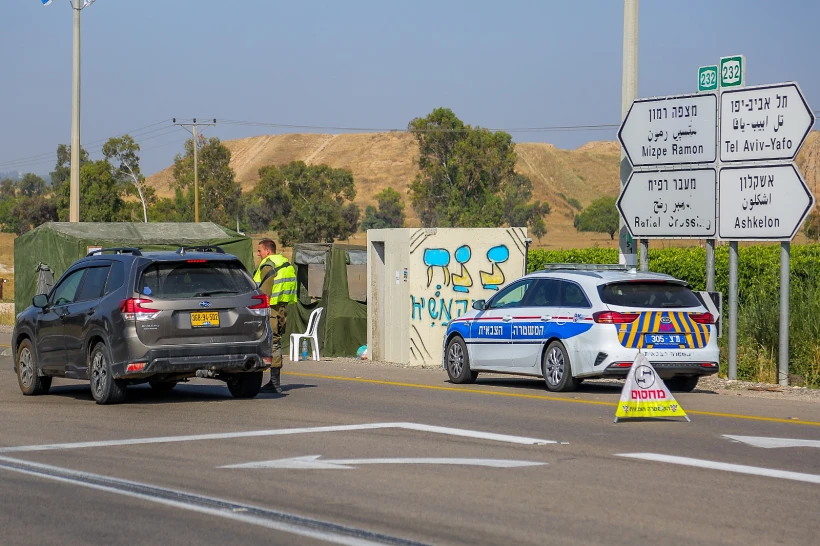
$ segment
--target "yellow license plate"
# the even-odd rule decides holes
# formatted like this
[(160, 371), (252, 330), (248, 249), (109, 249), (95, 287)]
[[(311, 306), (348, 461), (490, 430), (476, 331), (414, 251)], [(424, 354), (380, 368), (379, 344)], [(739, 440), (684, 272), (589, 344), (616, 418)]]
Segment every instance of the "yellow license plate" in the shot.
[(218, 327), (220, 323), (219, 318), (219, 313), (215, 311), (211, 311), (207, 312), (191, 312), (191, 327)]

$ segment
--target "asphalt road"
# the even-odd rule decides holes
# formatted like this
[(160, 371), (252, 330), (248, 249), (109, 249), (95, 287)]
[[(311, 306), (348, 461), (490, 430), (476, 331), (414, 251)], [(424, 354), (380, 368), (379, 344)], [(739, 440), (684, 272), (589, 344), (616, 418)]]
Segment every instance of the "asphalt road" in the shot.
[[(398, 368), (346, 360), (286, 364), (283, 395), (262, 395), (252, 400), (233, 400), (224, 384), (197, 379), (161, 396), (146, 386), (131, 387), (125, 405), (96, 406), (85, 383), (57, 379), (48, 396), (25, 397), (20, 394), (9, 356), (0, 359), (0, 544), (198, 544), (592, 544), (816, 544), (817, 515), (820, 502), (820, 404), (722, 396), (700, 391), (676, 396), (692, 420), (612, 421), (620, 390), (611, 384), (586, 384), (577, 393), (548, 394), (541, 381), (523, 378), (482, 379), (470, 386), (450, 385), (443, 371)], [(726, 436), (804, 440), (803, 446), (762, 448)], [(0, 345), (9, 345), (8, 336), (0, 336)]]

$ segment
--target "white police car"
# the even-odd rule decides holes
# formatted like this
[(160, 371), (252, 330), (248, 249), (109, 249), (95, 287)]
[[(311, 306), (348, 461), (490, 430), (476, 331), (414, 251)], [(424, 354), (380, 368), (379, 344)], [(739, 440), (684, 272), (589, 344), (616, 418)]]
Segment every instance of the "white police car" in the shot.
[(717, 373), (719, 366), (719, 353), (714, 317), (684, 281), (662, 274), (638, 272), (619, 266), (583, 266), (568, 264), (527, 275), (509, 284), (487, 301), (477, 300), (469, 313), (451, 321), (444, 339), (443, 365), (453, 383), (467, 383), (475, 380), (479, 372), (488, 372), (543, 376), (550, 391), (571, 391), (585, 378), (625, 377), (638, 352), (643, 353), (672, 390), (692, 391), (700, 376)]

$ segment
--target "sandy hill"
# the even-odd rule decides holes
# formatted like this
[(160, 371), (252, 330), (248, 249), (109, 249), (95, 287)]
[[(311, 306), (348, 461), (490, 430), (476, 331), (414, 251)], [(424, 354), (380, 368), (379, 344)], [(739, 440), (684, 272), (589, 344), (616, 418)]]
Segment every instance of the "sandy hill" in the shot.
[[(232, 154), (231, 163), (243, 191), (251, 190), (257, 181), (259, 168), (272, 164), (282, 164), (296, 160), (352, 169), (357, 189), (357, 202), (363, 205), (374, 203), (374, 195), (389, 185), (404, 193), (417, 172), (418, 150), (413, 137), (406, 133), (371, 133), (367, 134), (290, 134), (254, 137), (224, 142)], [(517, 143), (516, 148), (518, 155), (517, 171), (530, 177), (533, 182), (535, 198), (550, 203), (553, 212), (545, 219), (551, 237), (577, 238), (572, 222), (577, 209), (569, 202), (576, 201), (584, 207), (601, 195), (617, 195), (619, 190), (619, 145), (615, 142), (590, 142), (574, 150), (564, 150), (547, 143)], [(820, 179), (820, 138), (817, 131), (812, 131), (796, 160), (810, 188), (815, 192)], [(148, 178), (148, 183), (156, 188), (160, 196), (172, 195), (172, 168), (170, 167)], [(412, 209), (408, 206), (408, 225), (418, 225)], [(609, 242), (606, 235), (602, 243)]]

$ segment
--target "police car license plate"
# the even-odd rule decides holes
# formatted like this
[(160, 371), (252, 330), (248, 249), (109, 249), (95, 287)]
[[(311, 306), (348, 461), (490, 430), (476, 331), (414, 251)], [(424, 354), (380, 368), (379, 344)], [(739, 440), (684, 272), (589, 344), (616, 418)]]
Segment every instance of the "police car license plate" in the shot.
[(681, 334), (645, 334), (645, 342), (647, 345), (651, 345), (656, 348), (663, 347), (668, 347), (677, 348), (687, 343), (685, 336)]
[(217, 327), (220, 325), (219, 316), (219, 312), (215, 311), (210, 311), (206, 312), (191, 312), (191, 326), (195, 328), (198, 327)]

